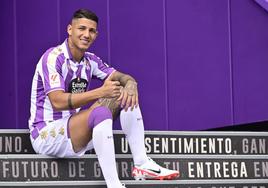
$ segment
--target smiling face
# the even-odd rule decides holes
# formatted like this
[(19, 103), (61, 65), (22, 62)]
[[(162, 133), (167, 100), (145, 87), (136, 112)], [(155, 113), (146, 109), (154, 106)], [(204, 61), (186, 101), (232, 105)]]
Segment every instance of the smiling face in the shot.
[(96, 38), (98, 33), (97, 32), (97, 24), (95, 21), (85, 18), (80, 18), (76, 19), (73, 19), (71, 23), (71, 24), (68, 25), (67, 31), (69, 35), (69, 44), (73, 50), (77, 51), (84, 52), (89, 48)]

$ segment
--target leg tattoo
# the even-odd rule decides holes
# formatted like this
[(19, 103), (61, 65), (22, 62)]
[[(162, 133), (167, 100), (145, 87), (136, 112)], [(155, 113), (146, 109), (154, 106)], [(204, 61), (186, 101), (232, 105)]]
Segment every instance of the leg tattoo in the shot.
[(120, 104), (117, 100), (117, 98), (101, 98), (96, 102), (100, 105), (103, 106), (105, 106), (111, 110), (113, 117), (114, 121), (118, 116), (119, 114), (121, 107), (120, 109)]

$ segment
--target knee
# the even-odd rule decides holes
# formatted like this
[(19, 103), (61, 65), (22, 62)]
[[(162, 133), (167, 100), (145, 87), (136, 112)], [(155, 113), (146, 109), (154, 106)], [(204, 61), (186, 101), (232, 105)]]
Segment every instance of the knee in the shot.
[(93, 128), (100, 123), (105, 120), (110, 119), (112, 120), (112, 114), (111, 112), (107, 107), (103, 106), (97, 106), (99, 107), (94, 108), (90, 114), (88, 120), (88, 124), (89, 128), (90, 128), (94, 129)]
[(114, 120), (115, 119), (116, 119), (120, 111), (121, 110), (119, 101), (117, 101), (117, 98), (101, 98), (98, 100), (98, 104), (102, 106), (107, 107), (111, 112)]

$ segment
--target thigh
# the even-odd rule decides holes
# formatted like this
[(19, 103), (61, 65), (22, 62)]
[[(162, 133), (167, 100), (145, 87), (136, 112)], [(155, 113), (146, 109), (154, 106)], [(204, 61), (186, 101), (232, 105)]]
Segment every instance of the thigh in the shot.
[(89, 117), (93, 109), (99, 106), (99, 104), (98, 103), (94, 103), (91, 107), (85, 110), (79, 112), (71, 116), (68, 123), (69, 132), (73, 149), (76, 152), (78, 152), (85, 148), (88, 144), (92, 138), (92, 129), (89, 127), (88, 122)]

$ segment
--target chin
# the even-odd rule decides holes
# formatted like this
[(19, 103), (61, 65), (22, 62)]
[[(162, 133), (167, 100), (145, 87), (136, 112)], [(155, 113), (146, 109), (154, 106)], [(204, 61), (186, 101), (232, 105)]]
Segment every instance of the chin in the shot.
[(80, 50), (85, 51), (87, 51), (90, 46), (80, 46), (80, 48), (79, 46)]
[(87, 43), (89, 44), (81, 44), (80, 47), (83, 48), (88, 49), (91, 45), (91, 43)]

